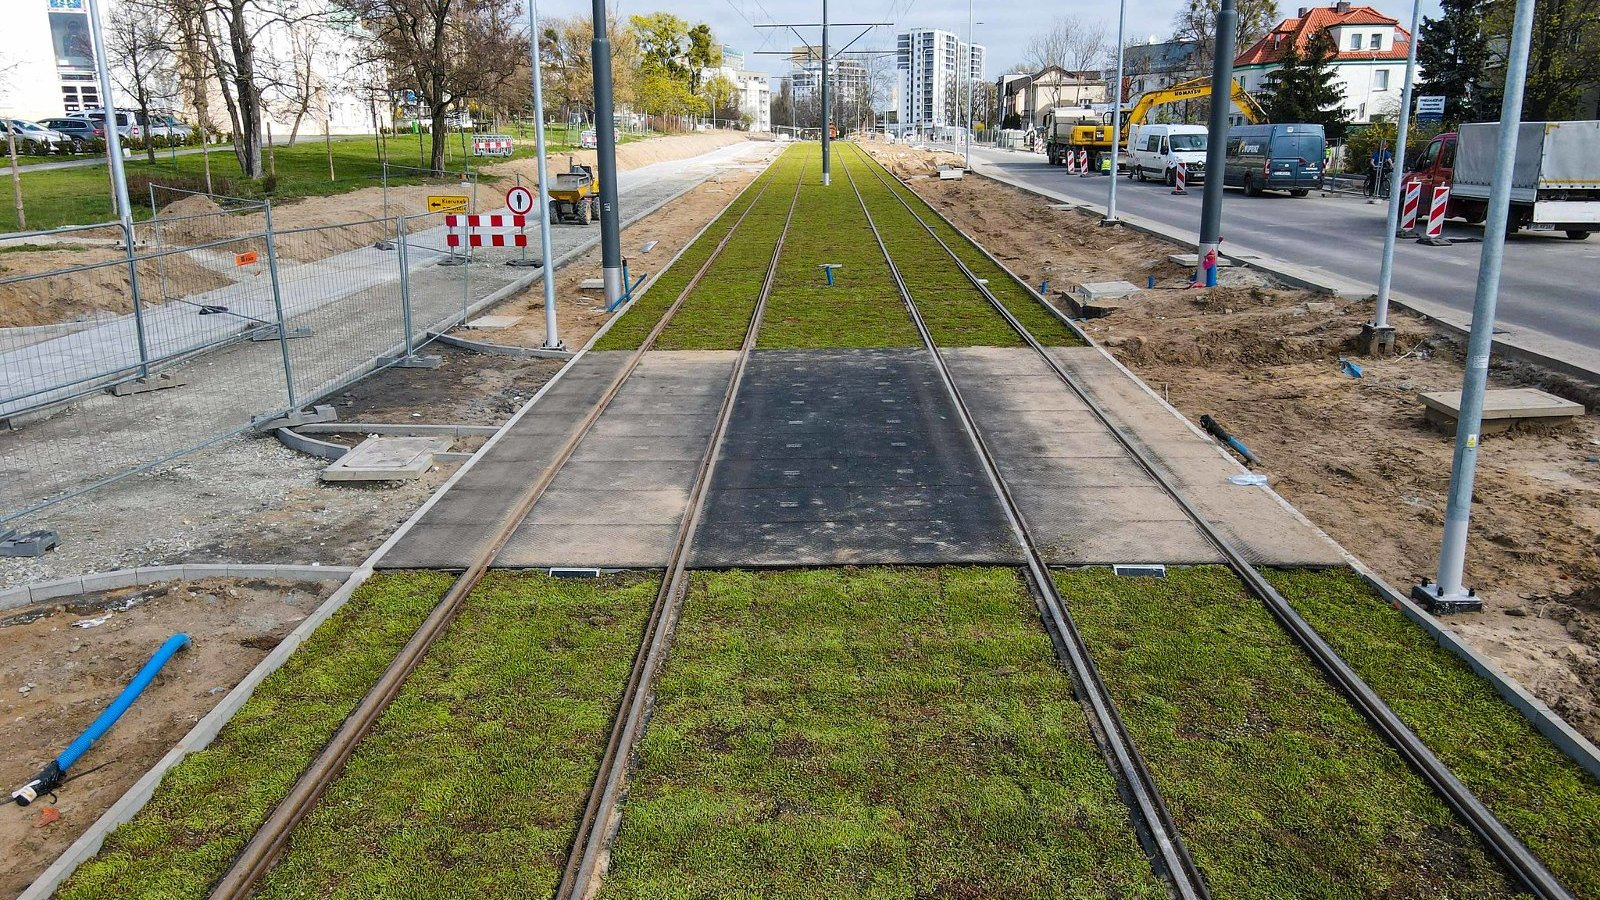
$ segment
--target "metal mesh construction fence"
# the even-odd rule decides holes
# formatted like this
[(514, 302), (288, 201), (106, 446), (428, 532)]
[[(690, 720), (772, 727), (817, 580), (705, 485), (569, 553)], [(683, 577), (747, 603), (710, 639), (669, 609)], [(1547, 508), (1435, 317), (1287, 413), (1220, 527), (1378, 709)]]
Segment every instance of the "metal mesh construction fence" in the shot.
[(0, 300), (8, 310), (32, 304), (31, 324), (0, 329), (0, 522), (0, 532), (54, 504), (250, 430), (257, 423), (309, 405), (429, 341), (432, 335), (466, 319), (486, 299), (530, 271), (499, 265), (519, 251), (478, 249), (471, 263), (451, 265), (466, 256), (448, 245), (444, 213), (426, 213), (282, 230), (273, 227), (270, 204), (217, 206), (179, 201), (156, 209), (177, 212), (140, 225), (133, 253), (117, 242), (118, 227), (101, 225), (75, 231), (91, 241), (84, 263), (32, 273), (0, 272)]

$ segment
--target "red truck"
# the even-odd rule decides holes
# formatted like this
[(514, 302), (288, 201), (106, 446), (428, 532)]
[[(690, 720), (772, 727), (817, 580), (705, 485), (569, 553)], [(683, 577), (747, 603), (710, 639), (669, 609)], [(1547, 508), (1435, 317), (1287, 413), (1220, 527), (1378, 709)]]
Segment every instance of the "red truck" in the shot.
[[(1523, 123), (1519, 126), (1513, 171), (1509, 230), (1563, 231), (1569, 239), (1582, 240), (1600, 228), (1600, 121)], [(1422, 183), (1422, 207), (1425, 212), (1435, 186), (1448, 186), (1451, 190), (1446, 216), (1478, 224), (1486, 218), (1489, 193), (1497, 155), (1498, 123), (1462, 125), (1459, 131), (1437, 135), (1405, 175), (1404, 184)]]

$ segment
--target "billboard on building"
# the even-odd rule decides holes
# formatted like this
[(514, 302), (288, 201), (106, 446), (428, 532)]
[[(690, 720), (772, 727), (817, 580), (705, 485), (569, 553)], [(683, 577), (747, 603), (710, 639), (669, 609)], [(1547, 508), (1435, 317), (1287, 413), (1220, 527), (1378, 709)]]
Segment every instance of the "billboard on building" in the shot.
[(83, 13), (50, 11), (49, 16), (53, 45), (58, 67), (92, 69), (95, 63), (87, 17)]

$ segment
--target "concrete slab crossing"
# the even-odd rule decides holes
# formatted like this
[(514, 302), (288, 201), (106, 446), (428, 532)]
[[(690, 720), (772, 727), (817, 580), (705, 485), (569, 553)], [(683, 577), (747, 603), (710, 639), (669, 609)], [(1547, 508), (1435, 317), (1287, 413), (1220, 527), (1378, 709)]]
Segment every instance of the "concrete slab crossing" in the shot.
[(1021, 558), (972, 446), (961, 430), (929, 356), (921, 349), (864, 350), (757, 350), (750, 361), (714, 478), (691, 560), (698, 567), (985, 562), (1016, 563)]

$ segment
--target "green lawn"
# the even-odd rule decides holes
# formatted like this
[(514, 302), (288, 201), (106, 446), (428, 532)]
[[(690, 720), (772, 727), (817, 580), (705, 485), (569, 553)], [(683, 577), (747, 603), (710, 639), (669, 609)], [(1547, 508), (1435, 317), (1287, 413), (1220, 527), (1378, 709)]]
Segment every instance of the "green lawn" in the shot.
[(434, 898), (547, 897), (554, 891), (623, 690), (659, 579), (635, 574), (601, 579), (556, 579), (544, 575), (494, 572), (470, 596), (460, 616), (419, 667), (319, 805), (297, 828), (285, 854), (255, 896), (266, 898), (307, 898), (409, 896)]
[(57, 895), (64, 900), (98, 898), (201, 898), (225, 871), (256, 829), (363, 696), (451, 584), (451, 576), (435, 573), (378, 574), (365, 583), (339, 612), (322, 624), (279, 670), (267, 678), (208, 748), (191, 755), (168, 773), (147, 806), (108, 838), (98, 855), (81, 866)]
[[(320, 137), (304, 137), (292, 148), (280, 145), (274, 150), (277, 184), (274, 199), (333, 195), (381, 184), (378, 148), (370, 136), (334, 139), (333, 144), (335, 180), (329, 181), (326, 149)], [(114, 219), (109, 175), (105, 164), (40, 172), (25, 172), (21, 175), (28, 226), (31, 230), (102, 222)], [(202, 178), (205, 164), (201, 154), (178, 155), (175, 159), (159, 154), (154, 165), (141, 154), (128, 159), (125, 169), (131, 182), (145, 176), (161, 184), (164, 178), (182, 178), (187, 183)], [(232, 149), (214, 149), (210, 155), (215, 193), (254, 198), (265, 196), (264, 180), (244, 180)], [(404, 134), (388, 138), (389, 159), (393, 166), (418, 166), (416, 137)], [(10, 201), (0, 203), (0, 232), (17, 230), (17, 216)], [(447, 167), (459, 171), (463, 161), (459, 138), (453, 134), (447, 144)], [(137, 219), (149, 217), (148, 201), (140, 190), (132, 197)], [(532, 156), (531, 147), (517, 146), (516, 158)], [(499, 160), (470, 159), (474, 169)], [(393, 178), (394, 183), (422, 183), (415, 178)], [(267, 167), (268, 152), (263, 148), (263, 167)]]
[(1352, 570), (1265, 572), (1275, 585), (1361, 676), (1531, 850), (1580, 898), (1600, 898), (1600, 784), (1545, 739), (1480, 676), (1381, 598)]
[(1228, 570), (1218, 567), (1171, 569), (1166, 578), (1119, 578), (1103, 568), (1059, 572), (1056, 580), (1214, 896), (1240, 900), (1292, 898), (1499, 898), (1520, 895), (1470, 832), (1333, 688), (1310, 660)]
[(602, 897), (620, 898), (1151, 898), (1166, 897), (1130, 830), (1128, 814), (1087, 731), (1085, 718), (1015, 570), (999, 568), (867, 568), (796, 571), (699, 573), (692, 582), (629, 792)]

